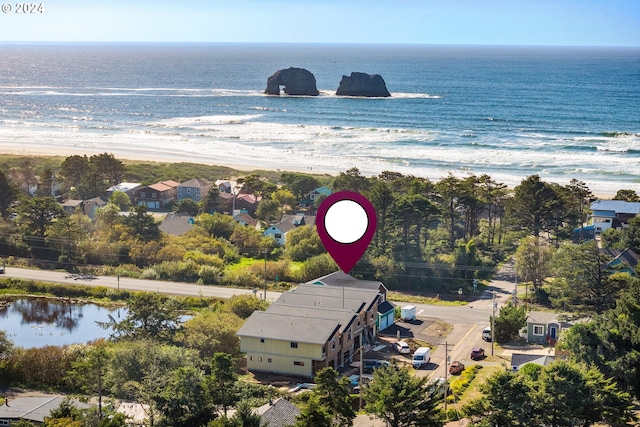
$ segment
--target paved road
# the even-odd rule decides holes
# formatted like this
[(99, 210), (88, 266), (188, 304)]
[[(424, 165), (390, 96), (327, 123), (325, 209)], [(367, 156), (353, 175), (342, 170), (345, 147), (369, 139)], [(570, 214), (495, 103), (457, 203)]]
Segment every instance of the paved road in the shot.
[[(38, 281), (70, 284), (71, 285), (78, 284), (90, 286), (102, 286), (138, 291), (156, 292), (173, 295), (186, 296), (212, 296), (226, 298), (243, 294), (252, 294), (253, 290), (247, 289), (211, 286), (198, 285), (191, 283), (160, 281), (128, 278), (124, 277), (98, 276), (92, 280), (76, 280), (66, 277), (69, 273), (63, 272), (6, 267), (5, 276), (27, 279)], [(279, 297), (280, 293), (267, 291), (267, 300), (274, 301)], [(263, 297), (264, 290), (257, 290), (258, 296)]]

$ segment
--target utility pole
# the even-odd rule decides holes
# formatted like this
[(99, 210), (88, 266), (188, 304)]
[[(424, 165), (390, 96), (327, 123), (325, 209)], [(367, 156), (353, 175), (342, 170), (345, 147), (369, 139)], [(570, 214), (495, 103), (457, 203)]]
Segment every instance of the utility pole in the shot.
[(266, 302), (267, 296), (267, 256), (268, 250), (266, 249), (263, 250), (265, 256), (264, 261), (264, 299)]
[(493, 292), (493, 300), (492, 304), (493, 308), (492, 310), (491, 327), (491, 356), (494, 356), (495, 336), (495, 312), (497, 304), (495, 301), (495, 289)]
[(448, 384), (448, 361), (449, 357), (448, 352), (448, 344), (446, 340), (445, 343), (445, 374), (444, 395), (444, 410), (446, 414), (447, 408), (447, 404)]
[(360, 355), (359, 377), (358, 386), (359, 384), (359, 408), (360, 410), (363, 406), (362, 390), (363, 384), (362, 379), (363, 381), (363, 351), (362, 340), (361, 338)]

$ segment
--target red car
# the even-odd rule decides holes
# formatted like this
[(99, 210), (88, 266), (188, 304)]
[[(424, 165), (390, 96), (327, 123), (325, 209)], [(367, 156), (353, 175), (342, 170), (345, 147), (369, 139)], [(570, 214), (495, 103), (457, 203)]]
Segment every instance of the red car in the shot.
[(484, 358), (485, 356), (485, 354), (484, 349), (480, 348), (473, 348), (471, 352), (470, 357), (473, 360), (480, 360)]
[(458, 361), (455, 361), (451, 363), (449, 370), (450, 374), (457, 375), (455, 374), (460, 374), (465, 368), (464, 364)]

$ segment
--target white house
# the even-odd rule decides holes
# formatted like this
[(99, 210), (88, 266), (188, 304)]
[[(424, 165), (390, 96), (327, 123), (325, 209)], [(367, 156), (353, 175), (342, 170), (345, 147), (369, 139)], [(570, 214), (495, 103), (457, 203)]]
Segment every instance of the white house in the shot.
[(592, 223), (595, 227), (597, 232), (603, 232), (611, 228), (620, 228), (627, 227), (630, 219), (640, 214), (640, 202), (629, 202), (617, 200), (599, 200), (592, 203), (590, 207), (592, 214)]

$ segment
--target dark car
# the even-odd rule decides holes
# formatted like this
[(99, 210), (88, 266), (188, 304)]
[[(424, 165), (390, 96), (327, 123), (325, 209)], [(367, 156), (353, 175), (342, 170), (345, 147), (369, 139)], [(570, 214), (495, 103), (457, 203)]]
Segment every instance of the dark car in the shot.
[(480, 348), (473, 348), (471, 352), (470, 357), (473, 360), (480, 360), (484, 358), (485, 356), (485, 354), (484, 349)]
[(465, 369), (465, 368), (464, 364), (458, 361), (453, 361), (455, 362), (452, 362), (449, 368), (449, 373), (454, 375), (459, 374)]

